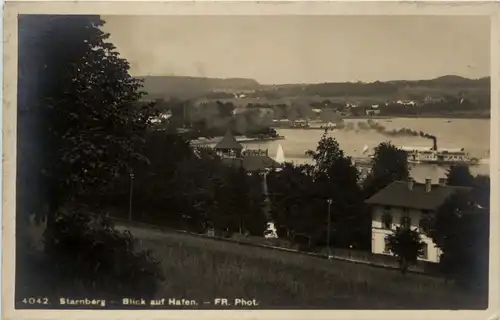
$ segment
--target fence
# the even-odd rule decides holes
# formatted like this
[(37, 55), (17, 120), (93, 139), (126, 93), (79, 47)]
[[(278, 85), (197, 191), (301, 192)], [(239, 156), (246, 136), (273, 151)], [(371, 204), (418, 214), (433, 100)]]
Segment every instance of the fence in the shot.
[[(234, 235), (230, 237), (210, 236), (206, 234), (201, 234), (154, 225), (117, 218), (113, 218), (116, 224), (124, 228), (131, 227), (145, 230), (153, 230), (163, 232), (171, 232), (180, 233), (192, 236), (201, 237), (220, 241), (231, 242), (236, 244), (263, 248), (283, 251), (326, 259), (330, 259), (368, 265), (376, 267), (395, 270), (400, 268), (397, 261), (393, 256), (373, 254), (371, 252), (355, 250), (332, 248), (330, 257), (324, 253), (326, 249), (319, 250), (316, 252), (298, 250), (296, 245), (288, 241), (281, 239), (268, 239), (257, 237), (238, 235)], [(409, 267), (408, 273), (412, 273), (430, 276), (431, 277), (441, 277), (438, 271), (437, 264), (427, 263), (423, 261), (419, 261), (418, 265)]]

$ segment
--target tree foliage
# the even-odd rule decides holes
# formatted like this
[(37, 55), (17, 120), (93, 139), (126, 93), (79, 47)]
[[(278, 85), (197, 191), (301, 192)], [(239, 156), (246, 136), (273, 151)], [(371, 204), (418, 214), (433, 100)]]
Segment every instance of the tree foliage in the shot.
[(471, 173), (469, 167), (465, 165), (456, 165), (458, 166), (453, 166), (448, 169), (446, 175), (448, 185), (457, 186), (472, 187), (474, 184), (474, 177)]
[(314, 183), (310, 166), (295, 166), (290, 163), (286, 163), (279, 171), (271, 171), (267, 178), (271, 201), (271, 214), (274, 221), (279, 230), (287, 230), (287, 233), (283, 232), (278, 236), (283, 237), (297, 233), (314, 234), (318, 233), (318, 228), (323, 228), (324, 222), (326, 217), (324, 209), (320, 218), (314, 208), (314, 204), (319, 200), (315, 197), (314, 190)]
[(467, 286), (487, 288), (488, 279), (489, 233), (489, 216), (488, 211), (483, 208), (478, 208), (473, 200), (473, 193), (465, 191), (454, 194), (439, 209), (433, 221), (430, 235), (436, 245), (443, 252), (440, 261), (443, 272), (449, 277), (456, 280), (460, 284)]
[[(327, 129), (319, 141), (316, 150), (309, 150), (306, 154), (312, 157), (315, 165), (294, 166), (290, 164), (284, 165), (281, 171), (276, 171), (270, 174), (269, 181), (272, 195), (273, 217), (278, 225), (296, 233), (307, 234), (313, 239), (313, 244), (324, 245), (326, 241), (328, 220), (328, 212), (330, 208), (330, 219), (332, 244), (341, 247), (365, 247), (369, 246), (370, 222), (362, 202), (362, 192), (358, 183), (359, 173), (349, 157), (345, 156), (338, 143), (334, 138), (330, 136)], [(328, 198), (332, 200), (331, 206), (327, 202)]]
[(448, 185), (457, 186), (468, 187), (472, 188), (471, 199), (477, 204), (484, 208), (488, 209), (490, 205), (490, 186), (491, 184), (489, 176), (479, 175), (475, 177), (472, 175), (468, 166), (458, 165), (460, 166), (454, 166), (449, 168), (446, 175)]
[(370, 197), (393, 182), (400, 180), (406, 180), (409, 175), (409, 167), (406, 152), (398, 148), (389, 142), (383, 142), (376, 147), (372, 161), (371, 171), (365, 180), (363, 186), (366, 197)]
[[(44, 127), (40, 128), (41, 137), (46, 138), (44, 147), (49, 148), (51, 159), (45, 163), (44, 172), (59, 188), (69, 193), (75, 189), (89, 185), (94, 186), (111, 179), (128, 167), (130, 157), (139, 157), (133, 148), (141, 141), (155, 111), (149, 104), (144, 105), (136, 103), (145, 94), (140, 90), (142, 82), (130, 76), (128, 62), (120, 57), (114, 46), (105, 40), (110, 36), (99, 29), (105, 23), (97, 17), (39, 16), (23, 16), (20, 22), (21, 51), (26, 55), (20, 55), (20, 74), (19, 97), (27, 97), (20, 102), (20, 108), (41, 113)], [(23, 91), (29, 88), (24, 85), (24, 79), (33, 80), (26, 73), (33, 73), (39, 76), (34, 93)]]
[[(142, 297), (153, 297), (155, 293), (153, 289), (157, 287), (157, 280), (164, 278), (157, 265), (161, 262), (153, 257), (151, 252), (147, 250), (136, 250), (137, 241), (130, 233), (117, 231), (108, 216), (93, 217), (89, 215), (89, 208), (80, 206), (67, 213), (60, 214), (56, 224), (56, 236), (58, 240), (55, 251), (57, 255), (54, 259), (61, 259), (58, 264), (54, 265), (52, 271), (69, 283), (75, 284), (75, 288), (82, 288), (87, 289), (79, 294), (92, 296), (101, 295), (118, 299), (124, 296), (134, 296), (140, 291)], [(67, 294), (75, 294), (74, 289), (68, 288)], [(91, 288), (90, 293), (87, 288)]]
[[(77, 281), (81, 279), (84, 290), (115, 284), (122, 275), (128, 274), (129, 281), (123, 283), (132, 288), (139, 282), (147, 280), (139, 272), (144, 268), (131, 252), (133, 247), (126, 238), (114, 235), (111, 227), (101, 223), (98, 230), (91, 226), (93, 218), (85, 218), (77, 209), (61, 214), (66, 205), (82, 196), (101, 192), (123, 173), (128, 174), (132, 161), (147, 161), (137, 150), (143, 141), (144, 135), (156, 110), (152, 105), (137, 102), (144, 95), (141, 91), (141, 82), (130, 76), (128, 62), (120, 57), (114, 46), (107, 41), (108, 35), (99, 28), (105, 23), (98, 16), (26, 15), (19, 17), (18, 131), (18, 218), (22, 219), (32, 213), (46, 217), (45, 250), (52, 268), (63, 268), (67, 261), (70, 248), (76, 246), (72, 256), (77, 261), (85, 260), (86, 264), (76, 268), (65, 268), (67, 276)], [(123, 257), (123, 274), (101, 263), (103, 250), (115, 250), (116, 257)], [(100, 264), (103, 277), (98, 279), (94, 275)], [(83, 243), (97, 250), (83, 252)], [(73, 228), (74, 234), (65, 233), (69, 228)], [(92, 283), (83, 279), (94, 279)], [(153, 285), (148, 290), (156, 290)], [(18, 257), (23, 260), (22, 252)]]
[(399, 262), (401, 272), (405, 274), (410, 266), (416, 264), (419, 257), (423, 257), (423, 246), (425, 245), (421, 240), (420, 234), (417, 230), (413, 230), (409, 228), (396, 227), (396, 230), (394, 230), (393, 234), (387, 236), (387, 240), (389, 244), (389, 249), (398, 260)]

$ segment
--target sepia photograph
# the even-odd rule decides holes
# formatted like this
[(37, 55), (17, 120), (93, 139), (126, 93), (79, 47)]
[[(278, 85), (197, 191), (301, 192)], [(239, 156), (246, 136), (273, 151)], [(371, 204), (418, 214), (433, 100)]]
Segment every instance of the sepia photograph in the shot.
[(16, 75), (11, 81), (13, 130), (9, 136), (14, 146), (11, 158), (15, 184), (8, 212), (4, 192), (4, 229), (12, 227), (15, 274), (9, 275), (14, 288), (11, 308), (57, 310), (481, 310), (491, 308), (491, 265), (490, 218), (499, 208), (489, 205), (494, 171), (492, 125), (497, 106), (492, 106), (492, 18), (486, 15), (405, 15), (265, 14), (100, 14), (93, 10), (88, 13), (22, 13), (15, 17)]

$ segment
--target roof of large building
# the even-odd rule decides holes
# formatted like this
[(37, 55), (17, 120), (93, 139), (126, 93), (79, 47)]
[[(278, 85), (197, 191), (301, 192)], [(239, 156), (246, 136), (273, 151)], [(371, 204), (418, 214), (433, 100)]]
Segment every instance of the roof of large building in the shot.
[(235, 149), (239, 150), (243, 149), (243, 147), (235, 138), (232, 134), (230, 130), (228, 130), (223, 138), (215, 147), (215, 149)]
[(279, 164), (269, 156), (257, 155), (256, 156), (252, 155), (251, 156), (247, 156), (243, 157), (243, 166), (245, 170), (250, 171), (257, 171), (265, 169), (279, 166)]
[(470, 191), (472, 188), (445, 185), (433, 184), (431, 186), (431, 190), (427, 193), (425, 184), (414, 182), (412, 190), (408, 186), (408, 182), (402, 181), (395, 181), (365, 201), (368, 204), (397, 207), (425, 210), (436, 210), (453, 194), (460, 191)]

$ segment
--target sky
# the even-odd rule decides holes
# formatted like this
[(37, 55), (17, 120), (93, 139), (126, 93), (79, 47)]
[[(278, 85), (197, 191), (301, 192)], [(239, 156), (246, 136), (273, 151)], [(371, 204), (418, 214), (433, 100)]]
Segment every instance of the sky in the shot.
[(131, 64), (131, 73), (135, 76), (154, 75), (191, 76), (225, 78), (252, 78), (263, 84), (306, 83), (361, 81), (415, 80), (430, 79), (445, 75), (456, 75), (472, 78), (478, 78), (490, 75), (490, 22), (486, 17), (464, 16), (324, 16), (102, 16), (107, 23), (103, 29), (111, 34), (110, 40)]

